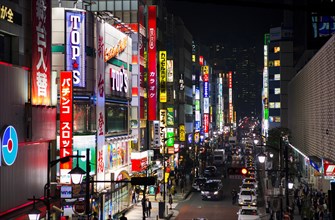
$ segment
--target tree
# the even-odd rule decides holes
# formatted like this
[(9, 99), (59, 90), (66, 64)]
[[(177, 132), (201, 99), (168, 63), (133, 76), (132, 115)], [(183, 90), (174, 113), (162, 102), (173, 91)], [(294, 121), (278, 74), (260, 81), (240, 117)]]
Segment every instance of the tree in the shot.
[(276, 148), (279, 150), (280, 146), (280, 139), (282, 135), (288, 135), (289, 138), (291, 135), (291, 133), (289, 129), (284, 127), (278, 127), (276, 128), (272, 128), (268, 133), (268, 137), (267, 144)]

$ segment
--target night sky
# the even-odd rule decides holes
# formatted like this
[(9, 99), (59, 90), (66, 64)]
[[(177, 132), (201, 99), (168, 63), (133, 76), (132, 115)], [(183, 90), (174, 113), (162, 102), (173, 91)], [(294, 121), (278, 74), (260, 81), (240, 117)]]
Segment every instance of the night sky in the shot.
[[(268, 32), (271, 27), (277, 27), (281, 25), (282, 21), (283, 11), (278, 8), (274, 0), (271, 0), (271, 5), (263, 5), (262, 1), (268, 2), (268, 0), (247, 0), (243, 1), (233, 0), (205, 0), (187, 1), (167, 0), (168, 11), (173, 14), (181, 17), (194, 39), (198, 40), (203, 44), (208, 45), (211, 43), (222, 42), (236, 47), (241, 45), (245, 47), (256, 46), (258, 52), (257, 56), (262, 56), (263, 50), (263, 35)], [(257, 7), (245, 5), (258, 5)]]

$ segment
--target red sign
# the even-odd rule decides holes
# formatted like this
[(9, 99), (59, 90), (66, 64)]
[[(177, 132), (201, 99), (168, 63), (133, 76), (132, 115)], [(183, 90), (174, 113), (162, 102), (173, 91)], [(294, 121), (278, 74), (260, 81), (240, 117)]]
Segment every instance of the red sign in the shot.
[(199, 56), (199, 65), (203, 66), (204, 62), (204, 60), (203, 56)]
[[(60, 158), (64, 158), (64, 157), (72, 155), (72, 145), (73, 115), (73, 99), (72, 101), (73, 95), (73, 79), (71, 71), (65, 71), (60, 73)], [(72, 169), (72, 160), (69, 162), (60, 164), (61, 169)]]
[(205, 112), (204, 116), (203, 120), (204, 118), (203, 124), (204, 122), (204, 132), (207, 133), (209, 132), (209, 115), (210, 114), (206, 113)]
[(51, 89), (51, 70), (51, 27), (51, 0), (32, 0), (32, 31), (32, 52), (32, 68), (31, 79), (32, 95), (31, 99), (32, 105), (44, 105), (49, 106), (51, 101), (50, 93)]
[(146, 170), (148, 164), (147, 157), (143, 157), (145, 158), (137, 159), (133, 159), (131, 160), (132, 164), (132, 171), (139, 172)]
[(232, 73), (231, 70), (228, 74), (228, 88), (232, 88)]
[(324, 160), (324, 176), (335, 176), (335, 164), (333, 164), (328, 161)]
[(148, 40), (149, 38), (148, 47), (148, 87), (149, 85), (148, 92), (148, 120), (152, 121), (158, 119), (156, 118), (157, 113), (156, 108), (157, 110), (157, 85), (156, 52), (156, 15), (156, 6), (148, 6)]

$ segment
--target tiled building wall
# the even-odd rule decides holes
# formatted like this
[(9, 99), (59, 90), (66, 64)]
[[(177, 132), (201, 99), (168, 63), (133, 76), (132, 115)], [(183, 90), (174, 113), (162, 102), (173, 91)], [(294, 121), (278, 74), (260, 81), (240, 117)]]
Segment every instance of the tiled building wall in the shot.
[(316, 54), (298, 73), (291, 81), (289, 85), (289, 127), (292, 132), (292, 144), (308, 155), (314, 155), (321, 158), (324, 157), (335, 160), (335, 134), (334, 130), (335, 90), (335, 36), (333, 36)]

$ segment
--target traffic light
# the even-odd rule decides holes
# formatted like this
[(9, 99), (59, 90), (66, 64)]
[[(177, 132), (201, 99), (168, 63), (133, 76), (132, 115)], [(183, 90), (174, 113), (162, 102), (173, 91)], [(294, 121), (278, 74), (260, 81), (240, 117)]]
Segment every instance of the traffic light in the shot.
[(131, 184), (134, 185), (155, 185), (155, 177), (132, 177), (131, 180)]
[(241, 168), (241, 173), (242, 175), (246, 175), (248, 173), (248, 169), (246, 168)]

